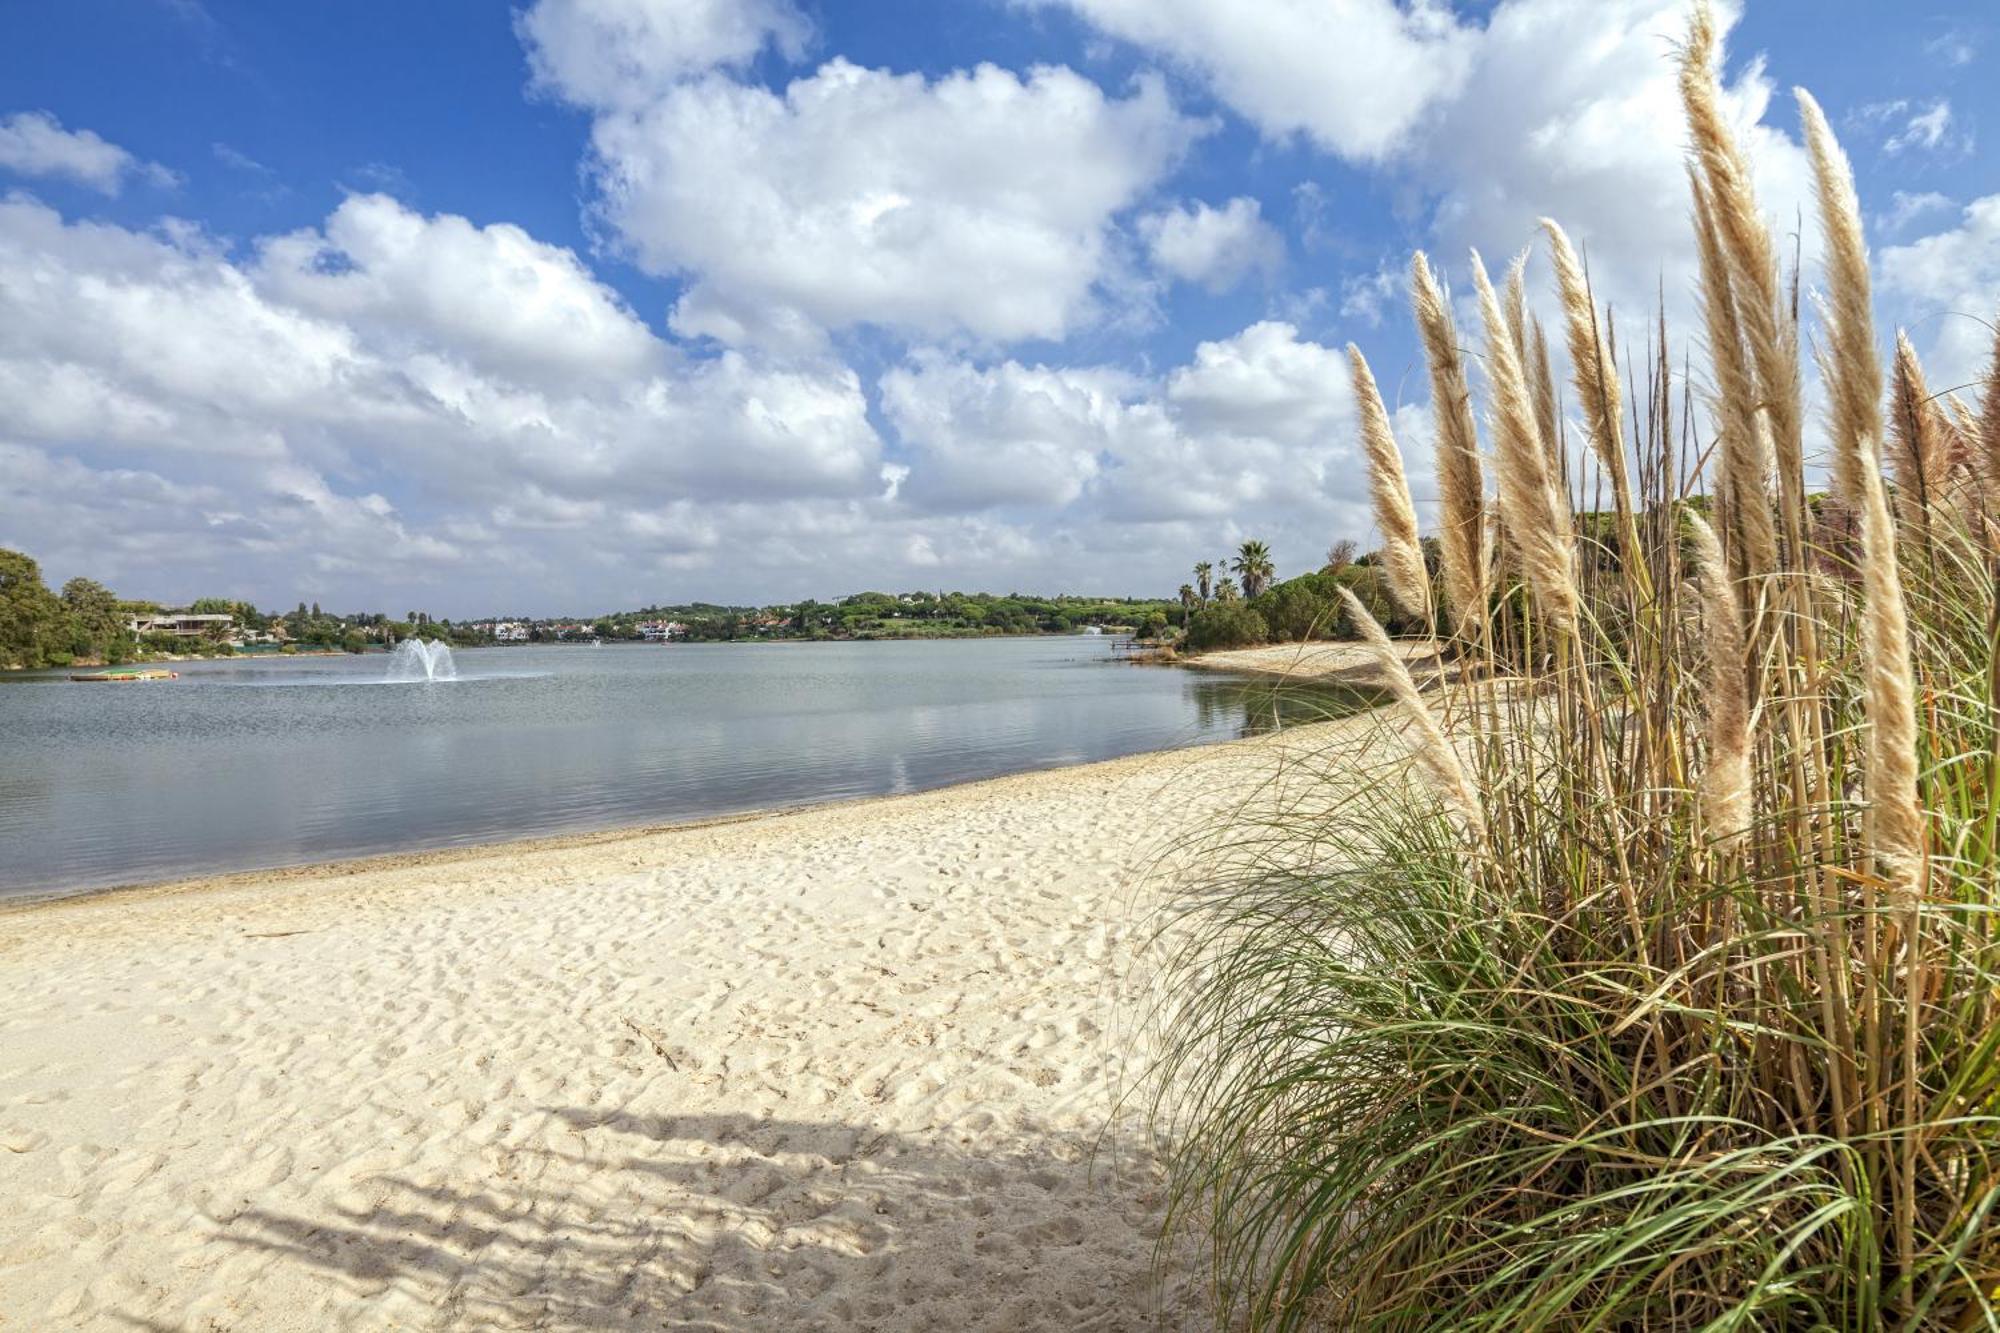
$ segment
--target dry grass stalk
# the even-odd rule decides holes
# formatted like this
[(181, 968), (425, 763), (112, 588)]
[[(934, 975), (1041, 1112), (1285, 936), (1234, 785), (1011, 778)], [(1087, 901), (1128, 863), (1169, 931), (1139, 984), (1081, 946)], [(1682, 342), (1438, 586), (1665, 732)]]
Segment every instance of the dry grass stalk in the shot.
[(1521, 572), (1540, 610), (1558, 629), (1573, 629), (1579, 611), (1570, 500), (1549, 468), (1549, 458), (1541, 442), (1530, 395), (1506, 317), (1477, 253), (1472, 256), (1473, 276), (1486, 330), (1485, 364), (1492, 384), (1491, 407), (1500, 513), (1522, 567)]
[(1450, 308), (1422, 252), (1415, 254), (1412, 264), (1412, 297), (1417, 326), (1429, 368), (1436, 435), (1437, 476), (1439, 485), (1440, 551), (1446, 601), (1460, 632), (1475, 626), (1485, 611), (1489, 585), (1489, 560), (1483, 476), (1469, 390)]
[(1914, 895), (1923, 854), (1922, 814), (1917, 785), (1917, 734), (1907, 618), (1888, 503), (1880, 472), (1882, 375), (1873, 337), (1871, 283), (1851, 170), (1815, 101), (1801, 90), (1798, 98), (1811, 152), (1826, 249), (1829, 326), (1825, 350), (1835, 477), (1844, 502), (1860, 517), (1863, 595), (1862, 641), (1865, 710), (1870, 726), (1867, 772), (1871, 840), (1903, 897)]
[(1768, 426), (1778, 474), (1781, 510), (1792, 567), (1803, 566), (1806, 527), (1801, 393), (1797, 329), (1781, 287), (1775, 245), (1758, 208), (1748, 163), (1729, 128), (1718, 78), (1715, 21), (1705, 0), (1695, 6), (1681, 60), (1681, 90), (1695, 159), (1705, 179), (1708, 207), (1731, 277), (1735, 313), (1758, 384), (1756, 401)]
[(1897, 484), (1896, 507), (1900, 518), (1915, 529), (1925, 526), (1927, 511), (1941, 501), (1952, 459), (1951, 437), (1956, 430), (1931, 396), (1919, 358), (1905, 331), (1899, 330), (1893, 366), (1890, 429), (1894, 478)]
[(1583, 267), (1561, 226), (1546, 217), (1539, 223), (1549, 238), (1559, 291), (1563, 305), (1573, 381), (1588, 431), (1589, 444), (1611, 482), (1614, 501), (1622, 521), (1629, 521), (1633, 512), (1633, 498), (1622, 426), (1622, 395), (1617, 374)]
[(1742, 343), (1727, 266), (1702, 179), (1690, 172), (1690, 187), (1700, 263), (1700, 281), (1711, 369), (1710, 401), (1716, 425), (1719, 488), (1726, 502), (1728, 522), (1740, 543), (1744, 571), (1752, 575), (1766, 575), (1777, 571), (1779, 556), (1768, 491), (1772, 462), (1769, 437), (1756, 405), (1756, 389)]
[(1530, 251), (1524, 249), (1510, 262), (1503, 287), (1502, 305), (1518, 359), (1524, 367), (1528, 364), (1529, 355), (1525, 287), (1525, 271)]
[(1370, 492), (1375, 520), (1383, 535), (1382, 561), (1388, 593), (1404, 612), (1429, 624), (1431, 617), (1430, 583), (1421, 546), (1418, 520), (1389, 417), (1369, 365), (1358, 347), (1351, 343), (1347, 347), (1354, 390), (1359, 406), (1362, 444), (1369, 471)]
[(1538, 426), (1549, 455), (1552, 471), (1560, 478), (1565, 474), (1556, 390), (1548, 343), (1541, 321), (1537, 318), (1531, 321), (1529, 358), (1528, 365), (1534, 397)]
[(1688, 519), (1703, 604), (1704, 653), (1707, 669), (1708, 758), (1701, 782), (1703, 823), (1711, 840), (1724, 849), (1734, 845), (1747, 834), (1751, 821), (1752, 701), (1746, 655), (1746, 638), (1740, 605), (1733, 589), (1721, 546), (1710, 524), (1690, 511)]
[(1353, 623), (1373, 653), (1396, 701), (1405, 709), (1418, 733), (1418, 742), (1413, 748), (1414, 756), (1427, 773), (1464, 833), (1476, 839), (1483, 837), (1485, 822), (1477, 791), (1458, 752), (1423, 699), (1405, 661), (1379, 624), (1351, 590), (1344, 587), (1338, 590)]
[(2000, 519), (2000, 319), (1996, 319), (1994, 343), (1983, 387), (1975, 450), (1980, 474), (1986, 494), (1989, 515)]

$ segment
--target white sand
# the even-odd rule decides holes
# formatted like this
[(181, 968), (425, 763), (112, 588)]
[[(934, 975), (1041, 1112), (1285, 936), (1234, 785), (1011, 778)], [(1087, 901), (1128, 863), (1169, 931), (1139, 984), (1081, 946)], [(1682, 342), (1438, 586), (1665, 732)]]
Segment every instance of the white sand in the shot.
[(1341, 743), (1360, 720), (1295, 734), (717, 826), (234, 880), (195, 889), (107, 897), (0, 914), (0, 1329), (636, 1328), (1141, 1329), (1205, 1318), (1185, 1279), (1154, 1280), (1160, 1170), (1129, 1116), (1100, 1139), (1148, 1049), (1140, 1029), (1156, 975), (1139, 958), (1161, 892), (1145, 873), (1164, 847), (1245, 793), (1287, 747)]

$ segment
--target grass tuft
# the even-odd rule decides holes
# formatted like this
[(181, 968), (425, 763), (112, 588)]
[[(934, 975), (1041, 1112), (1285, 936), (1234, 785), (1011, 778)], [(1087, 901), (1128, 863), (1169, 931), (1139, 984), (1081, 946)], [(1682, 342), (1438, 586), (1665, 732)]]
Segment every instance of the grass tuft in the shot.
[[(1680, 449), (1664, 331), (1617, 339), (1559, 228), (1549, 224), (1587, 444), (1619, 496), (1614, 514), (1571, 514), (1591, 456), (1554, 481), (1534, 332), (1477, 270), (1497, 457), (1481, 457), (1442, 288), (1419, 257), (1413, 295), (1440, 410), (1445, 586), (1407, 596), (1450, 608), (1447, 654), (1477, 667), (1426, 700), (1404, 672), (1395, 692), (1414, 775), (1270, 818), (1205, 864), (1183, 916), (1159, 1105), (1177, 1147), (1172, 1219), (1207, 1248), (1219, 1323), (1275, 1329), (2000, 1329), (2000, 538), (2000, 377), (1979, 412), (1934, 403), (1907, 342), (1896, 349), (1890, 422), (1849, 169), (1815, 103), (1801, 96), (1829, 259), (1820, 338), (1837, 491), (1813, 497), (1801, 457), (1800, 331), (1714, 82), (1713, 26), (1700, 10), (1681, 60), (1709, 366), (1701, 391), (1716, 447)], [(1497, 475), (1510, 560), (1489, 567), (1483, 548), (1486, 473)], [(1403, 484), (1392, 440), (1369, 441), (1387, 492)], [(1622, 421), (1604, 409), (1627, 382), (1644, 406)], [(1898, 449), (1893, 489), (1881, 476), (1885, 432)]]

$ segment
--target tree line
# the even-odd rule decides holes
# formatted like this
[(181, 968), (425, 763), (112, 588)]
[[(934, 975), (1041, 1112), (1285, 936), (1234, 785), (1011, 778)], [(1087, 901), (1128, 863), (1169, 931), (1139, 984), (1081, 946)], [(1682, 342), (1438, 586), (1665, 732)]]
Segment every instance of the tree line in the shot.
[(1354, 541), (1334, 541), (1319, 567), (1281, 582), (1266, 542), (1246, 539), (1231, 556), (1195, 563), (1192, 580), (1179, 588), (1183, 647), (1193, 652), (1252, 646), (1272, 642), (1349, 638), (1355, 634), (1339, 595), (1342, 588), (1352, 592), (1375, 617), (1398, 633), (1419, 630), (1422, 626), (1408, 623), (1388, 597), (1375, 552), (1359, 556)]
[(229, 655), (237, 651), (233, 637), (246, 633), (277, 642), (270, 645), (279, 652), (346, 650), (354, 653), (410, 637), (438, 638), (465, 645), (491, 640), (479, 631), (413, 611), (400, 621), (379, 613), (327, 614), (315, 603), (300, 602), (294, 612), (266, 613), (242, 600), (211, 597), (196, 598), (185, 610), (194, 615), (229, 615), (233, 621), (193, 637), (133, 633), (133, 618), (162, 614), (165, 609), (157, 602), (121, 598), (103, 584), (85, 577), (71, 578), (56, 592), (46, 587), (38, 562), (21, 552), (0, 548), (0, 669), (35, 669), (86, 664), (122, 665), (160, 655), (189, 656)]

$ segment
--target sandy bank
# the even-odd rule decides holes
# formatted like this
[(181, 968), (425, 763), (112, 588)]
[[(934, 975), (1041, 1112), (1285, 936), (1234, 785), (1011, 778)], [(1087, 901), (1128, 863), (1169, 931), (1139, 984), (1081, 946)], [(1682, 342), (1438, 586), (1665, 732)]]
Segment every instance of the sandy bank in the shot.
[[(1323, 683), (1339, 683), (1364, 688), (1381, 683), (1379, 670), (1368, 649), (1355, 642), (1298, 642), (1210, 652), (1180, 659), (1180, 664), (1196, 668)], [(1396, 645), (1421, 681), (1425, 668), (1436, 660), (1430, 643), (1423, 641), (1398, 641)]]
[(1191, 1305), (1178, 1278), (1152, 1281), (1161, 1181), (1150, 1145), (1112, 1109), (1148, 1056), (1140, 1021), (1154, 995), (1141, 951), (1162, 892), (1147, 873), (1167, 846), (1248, 796), (1301, 750), (1354, 746), (1378, 727), (1367, 717), (1272, 738), (1008, 778), (947, 790), (723, 824), (228, 880), (199, 889), (63, 901), (0, 916), (0, 1156), (10, 1208), (0, 1211), (0, 1327), (133, 1329), (506, 1328), (1154, 1329)]

